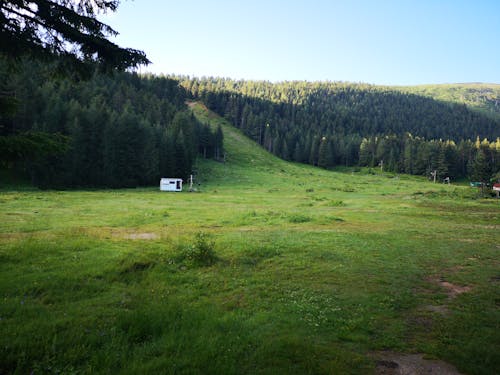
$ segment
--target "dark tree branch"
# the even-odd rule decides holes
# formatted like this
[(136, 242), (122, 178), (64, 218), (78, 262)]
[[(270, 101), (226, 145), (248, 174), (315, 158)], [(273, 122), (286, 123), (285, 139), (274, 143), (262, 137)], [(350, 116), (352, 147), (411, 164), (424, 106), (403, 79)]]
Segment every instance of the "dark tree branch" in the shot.
[(28, 53), (36, 57), (54, 57), (68, 59), (75, 65), (86, 66), (90, 63), (97, 63), (102, 70), (123, 70), (151, 63), (142, 51), (120, 47), (106, 38), (117, 35), (115, 30), (95, 18), (97, 12), (113, 11), (117, 8), (119, 1), (115, 0), (86, 0), (81, 1), (71, 0), (11, 0), (0, 2), (0, 53), (14, 58)]

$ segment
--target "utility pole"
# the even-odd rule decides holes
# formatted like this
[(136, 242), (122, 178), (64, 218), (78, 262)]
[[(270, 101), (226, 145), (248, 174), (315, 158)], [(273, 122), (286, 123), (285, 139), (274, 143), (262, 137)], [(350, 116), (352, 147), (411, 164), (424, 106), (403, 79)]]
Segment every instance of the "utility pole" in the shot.
[(438, 170), (435, 170), (431, 172), (431, 176), (433, 177), (433, 182), (436, 183), (437, 171)]

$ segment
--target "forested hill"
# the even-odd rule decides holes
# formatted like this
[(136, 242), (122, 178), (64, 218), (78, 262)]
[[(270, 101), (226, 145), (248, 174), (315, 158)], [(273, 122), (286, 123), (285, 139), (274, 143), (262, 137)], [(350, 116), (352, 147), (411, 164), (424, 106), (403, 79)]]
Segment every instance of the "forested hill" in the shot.
[(327, 167), (338, 165), (366, 165), (373, 166), (383, 162), (387, 170), (415, 174), (426, 174), (438, 169), (439, 177), (471, 176), (473, 163), (481, 146), (490, 163), (489, 170), (497, 169), (497, 148), (500, 144), (500, 118), (485, 115), (463, 103), (438, 100), (401, 89), (361, 84), (326, 82), (305, 82), (301, 81), (274, 83), (262, 81), (238, 81), (221, 78), (191, 79), (187, 77), (176, 77), (192, 96), (200, 99), (212, 110), (228, 119), (234, 125), (269, 151), (285, 159)]
[(96, 74), (90, 79), (79, 81), (64, 77), (53, 77), (51, 65), (21, 60), (15, 70), (0, 61), (0, 93), (8, 93), (1, 96), (0, 109), (0, 167), (26, 171), (30, 176), (33, 184), (45, 188), (92, 187), (132, 187), (144, 185), (156, 185), (161, 177), (180, 177), (186, 179), (192, 171), (192, 166), (197, 155), (216, 158), (222, 154), (223, 135), (220, 129), (215, 131), (196, 120), (185, 104), (186, 94), (177, 81), (161, 77), (143, 77), (129, 73), (117, 73), (113, 75)]
[[(348, 83), (330, 82), (310, 82), (298, 81), (274, 83), (263, 81), (237, 81), (221, 78), (194, 79), (188, 80), (181, 78), (181, 84), (195, 97), (199, 97), (212, 109), (231, 118), (235, 124), (244, 123), (251, 127), (252, 117), (248, 125), (248, 115), (264, 116), (270, 124), (286, 123), (292, 127), (300, 124), (330, 133), (356, 134), (362, 136), (409, 133), (429, 139), (448, 139), (458, 141), (462, 139), (488, 138), (493, 139), (499, 135), (500, 119), (490, 119), (467, 105), (473, 103), (480, 109), (481, 98), (471, 93), (466, 96), (465, 91), (447, 90), (438, 86), (390, 87)], [(239, 115), (239, 119), (233, 118)]]

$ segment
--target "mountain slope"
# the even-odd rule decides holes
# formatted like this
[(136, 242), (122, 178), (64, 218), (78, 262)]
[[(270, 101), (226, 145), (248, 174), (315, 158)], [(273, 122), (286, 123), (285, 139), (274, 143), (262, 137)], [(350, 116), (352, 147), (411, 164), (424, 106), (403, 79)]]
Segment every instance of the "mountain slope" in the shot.
[[(424, 175), (436, 170), (440, 177), (486, 179), (490, 178), (474, 176), (481, 168), (493, 176), (500, 167), (500, 118), (485, 115), (462, 104), (450, 101), (438, 100), (399, 89), (358, 84), (321, 82), (283, 82), (275, 84), (268, 82), (238, 81), (215, 78), (181, 80), (181, 84), (194, 97), (205, 103), (208, 108), (224, 118), (265, 149), (283, 159), (328, 168), (336, 166), (375, 166), (383, 163), (385, 169), (393, 172)], [(489, 165), (479, 167), (483, 160), (488, 160)]]
[[(451, 95), (446, 90), (435, 87), (426, 95), (419, 93), (417, 89), (389, 87), (338, 82), (305, 82), (299, 81), (274, 83), (258, 81), (236, 81), (221, 78), (181, 79), (181, 84), (196, 98), (200, 98), (210, 109), (227, 118), (236, 126), (262, 144), (267, 142), (264, 125), (270, 124), (269, 132), (274, 143), (279, 132), (278, 149), (285, 136), (289, 155), (293, 153), (297, 135), (304, 136), (308, 133), (312, 136), (331, 136), (338, 139), (351, 135), (362, 137), (409, 133), (428, 139), (448, 139), (456, 141), (463, 139), (487, 138), (494, 139), (499, 135), (500, 125), (500, 118), (493, 118), (466, 106), (465, 100), (460, 101), (459, 94)], [(274, 144), (267, 144), (268, 149), (274, 148)], [(440, 101), (433, 98), (440, 95)]]
[[(301, 167), (284, 161), (260, 147), (240, 130), (234, 127), (227, 121), (208, 109), (202, 102), (189, 102), (188, 104), (195, 116), (200, 122), (209, 123), (212, 128), (221, 127), (224, 135), (224, 140), (225, 162), (219, 162), (209, 161), (199, 158), (197, 162), (198, 179), (202, 181), (207, 181), (223, 185), (229, 182), (233, 185), (261, 185), (266, 175), (273, 176), (280, 176), (290, 178), (290, 171), (297, 172)], [(268, 183), (275, 185), (276, 181), (273, 179), (267, 179)]]

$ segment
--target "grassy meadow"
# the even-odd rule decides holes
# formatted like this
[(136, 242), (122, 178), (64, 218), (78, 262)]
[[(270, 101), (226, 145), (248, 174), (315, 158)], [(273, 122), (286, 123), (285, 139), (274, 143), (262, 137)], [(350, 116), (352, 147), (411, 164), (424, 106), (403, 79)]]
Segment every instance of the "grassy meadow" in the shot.
[(492, 374), (500, 371), (500, 203), (494, 199), (480, 199), (470, 187), (434, 184), (415, 176), (386, 174), (368, 169), (329, 171), (288, 163), (271, 156), (197, 103), (190, 105), (200, 119), (223, 126), (228, 162), (199, 161), (196, 192), (162, 193), (155, 187), (142, 189), (67, 191), (44, 191), (3, 186), (0, 195), (0, 373), (261, 374), (374, 374), (377, 354), (386, 352), (423, 353), (425, 357), (446, 361), (465, 374)]

